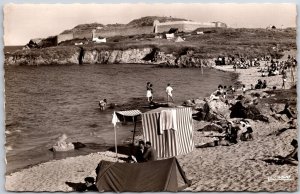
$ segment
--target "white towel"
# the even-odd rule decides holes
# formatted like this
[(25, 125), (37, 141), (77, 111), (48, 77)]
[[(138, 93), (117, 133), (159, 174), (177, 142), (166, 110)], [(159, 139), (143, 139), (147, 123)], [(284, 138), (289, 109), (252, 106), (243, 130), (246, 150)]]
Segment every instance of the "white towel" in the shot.
[(160, 116), (160, 125), (159, 130), (160, 128), (160, 134), (163, 134), (163, 130), (168, 130), (170, 129), (177, 130), (176, 115), (176, 110), (172, 109), (174, 110), (162, 110)]

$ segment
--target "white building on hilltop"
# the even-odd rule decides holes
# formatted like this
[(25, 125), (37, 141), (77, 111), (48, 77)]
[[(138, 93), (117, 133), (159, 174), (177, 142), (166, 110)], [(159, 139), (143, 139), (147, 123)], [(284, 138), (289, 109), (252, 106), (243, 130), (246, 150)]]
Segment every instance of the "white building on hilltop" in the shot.
[(179, 32), (190, 32), (195, 30), (199, 28), (225, 28), (228, 26), (224, 23), (222, 22), (202, 22), (184, 21), (176, 21), (160, 23), (157, 19), (153, 23), (155, 33), (159, 33), (166, 32), (170, 30), (170, 28), (177, 28)]

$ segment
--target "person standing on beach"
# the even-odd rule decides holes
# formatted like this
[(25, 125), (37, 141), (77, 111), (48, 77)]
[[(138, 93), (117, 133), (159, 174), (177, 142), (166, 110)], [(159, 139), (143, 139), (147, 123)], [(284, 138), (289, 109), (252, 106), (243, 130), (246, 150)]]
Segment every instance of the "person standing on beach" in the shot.
[(285, 85), (287, 78), (287, 76), (285, 72), (282, 76), (283, 83), (282, 84), (282, 88), (285, 89)]
[(167, 98), (167, 102), (169, 102), (169, 98), (171, 98), (172, 102), (174, 102), (172, 95), (173, 88), (169, 85), (171, 84), (169, 82), (166, 88)]
[(147, 93), (146, 91), (146, 96), (148, 100), (148, 102), (150, 102), (152, 98), (152, 87), (151, 89), (152, 84), (149, 82), (148, 81), (146, 87)]
[(153, 84), (150, 84), (150, 89), (151, 93), (150, 102), (153, 102)]

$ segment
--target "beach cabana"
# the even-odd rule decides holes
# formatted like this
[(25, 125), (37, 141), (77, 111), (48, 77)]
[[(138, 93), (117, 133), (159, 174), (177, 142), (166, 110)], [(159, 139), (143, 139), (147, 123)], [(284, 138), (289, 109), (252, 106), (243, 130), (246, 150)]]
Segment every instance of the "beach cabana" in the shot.
[(190, 107), (174, 108), (162, 108), (162, 107), (143, 113), (142, 116), (143, 136), (145, 141), (151, 141), (152, 145), (156, 150), (159, 158), (166, 158), (184, 154), (188, 153), (192, 151), (194, 147), (193, 138), (193, 132), (192, 111)]
[(190, 185), (191, 181), (187, 179), (184, 172), (180, 166), (176, 158), (173, 158), (142, 163), (123, 163), (104, 161), (102, 160), (98, 165), (96, 169), (96, 186), (100, 192), (161, 192), (165, 191), (174, 192), (180, 191)]
[(123, 122), (124, 123), (125, 123), (129, 121), (133, 122), (134, 123), (133, 136), (133, 140), (132, 140), (134, 144), (134, 140), (136, 128), (136, 124), (138, 117), (143, 113), (139, 110), (126, 110), (124, 111), (116, 111), (115, 113), (119, 121)]

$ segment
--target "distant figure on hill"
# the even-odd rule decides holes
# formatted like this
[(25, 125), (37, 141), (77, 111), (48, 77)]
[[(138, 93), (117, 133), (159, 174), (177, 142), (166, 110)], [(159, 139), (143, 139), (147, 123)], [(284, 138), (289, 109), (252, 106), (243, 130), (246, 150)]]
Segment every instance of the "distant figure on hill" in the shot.
[(80, 50), (78, 58), (80, 66), (82, 64), (83, 64), (84, 53), (85, 55), (83, 47), (80, 47)]
[(99, 104), (100, 110), (105, 110), (107, 106), (107, 100), (105, 99), (101, 100), (100, 99)]
[(171, 98), (172, 102), (174, 102), (172, 95), (173, 88), (169, 85), (171, 84), (169, 82), (166, 88), (167, 98), (167, 102), (169, 102), (169, 98)]

